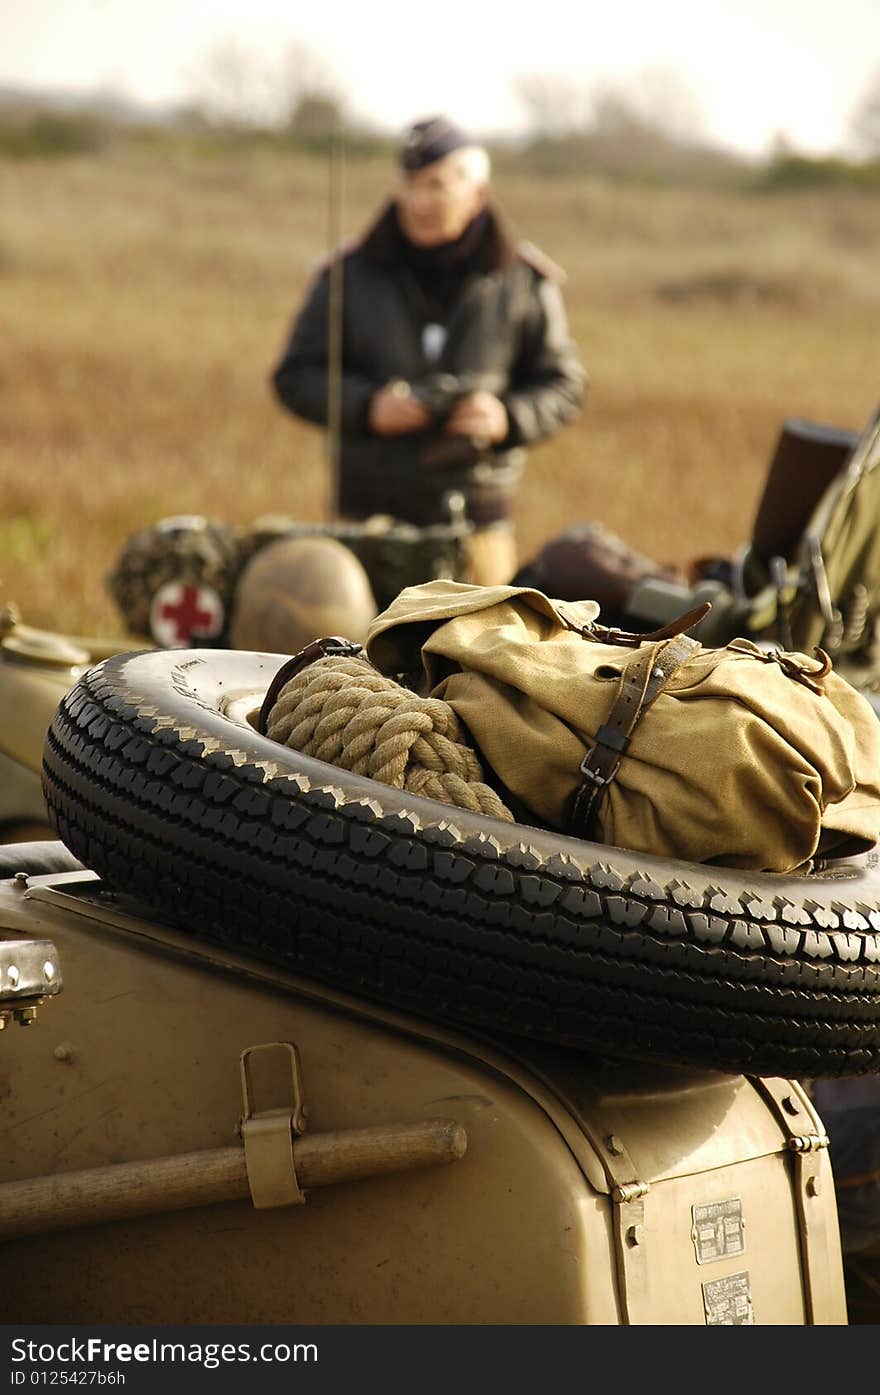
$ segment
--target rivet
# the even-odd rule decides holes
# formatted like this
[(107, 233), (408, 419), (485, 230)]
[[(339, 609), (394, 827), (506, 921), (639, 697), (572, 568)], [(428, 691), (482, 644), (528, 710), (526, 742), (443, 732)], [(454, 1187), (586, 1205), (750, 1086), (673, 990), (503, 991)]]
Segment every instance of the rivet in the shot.
[(785, 1096), (782, 1100), (782, 1106), (790, 1115), (796, 1115), (800, 1113), (800, 1109), (798, 1105), (791, 1096)]
[(629, 1245), (635, 1247), (642, 1243), (643, 1237), (643, 1226), (636, 1224), (629, 1227), (626, 1232), (626, 1240)]
[(818, 1196), (821, 1191), (821, 1185), (820, 1178), (816, 1175), (812, 1175), (807, 1178), (806, 1185), (807, 1194), (812, 1197)]
[(9, 965), (7, 972), (7, 976), (10, 987), (15, 988), (18, 986), (20, 979), (20, 973), (18, 969), (15, 965)]
[(55, 1047), (53, 1053), (54, 1058), (61, 1062), (71, 1062), (75, 1053), (71, 1042), (62, 1042)]
[(46, 960), (43, 965), (43, 973), (47, 982), (52, 982), (55, 976), (55, 968), (54, 963), (50, 960)]
[(622, 1143), (615, 1135), (611, 1134), (605, 1140), (608, 1151), (613, 1155), (620, 1155), (625, 1151)]

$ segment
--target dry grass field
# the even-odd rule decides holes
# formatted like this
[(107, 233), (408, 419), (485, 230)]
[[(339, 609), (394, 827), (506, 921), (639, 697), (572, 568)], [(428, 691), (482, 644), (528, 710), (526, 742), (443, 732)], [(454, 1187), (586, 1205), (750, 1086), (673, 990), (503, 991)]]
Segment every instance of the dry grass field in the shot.
[[(322, 435), (285, 414), (269, 391), (268, 376), (312, 267), (327, 245), (327, 171), (321, 161), (266, 152), (212, 156), (117, 146), (102, 154), (56, 162), (0, 160), (0, 599), (15, 600), (31, 624), (115, 636), (121, 625), (103, 580), (129, 533), (170, 513), (199, 512), (239, 525), (269, 511), (320, 520), (326, 499)], [(496, 193), (519, 229), (566, 268), (569, 318), (591, 377), (589, 400), (580, 421), (533, 451), (520, 497), (519, 536), (522, 557), (572, 521), (598, 519), (662, 560), (735, 549), (745, 539), (781, 423), (789, 415), (860, 428), (880, 395), (876, 351), (880, 305), (880, 198), (856, 193), (774, 195), (622, 188), (589, 178), (532, 178), (499, 174)], [(351, 163), (346, 173), (345, 232), (362, 228), (385, 190), (389, 169), (376, 161)]]

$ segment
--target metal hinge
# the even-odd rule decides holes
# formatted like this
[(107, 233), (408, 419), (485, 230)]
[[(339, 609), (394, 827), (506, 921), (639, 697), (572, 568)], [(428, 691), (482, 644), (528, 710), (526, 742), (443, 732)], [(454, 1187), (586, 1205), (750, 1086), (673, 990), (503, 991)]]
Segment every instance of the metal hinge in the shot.
[[(244, 1112), (240, 1128), (244, 1149), (248, 1183), (254, 1208), (263, 1209), (304, 1203), (305, 1197), (297, 1177), (294, 1159), (293, 1138), (305, 1131), (307, 1115), (298, 1049), (291, 1042), (273, 1042), (247, 1048), (241, 1055), (241, 1078)], [(278, 1100), (281, 1095), (287, 1096), (280, 1102), (261, 1109), (254, 1108), (260, 1097)]]
[(613, 1187), (612, 1194), (613, 1201), (619, 1204), (627, 1204), (640, 1199), (646, 1195), (650, 1189), (649, 1184), (639, 1181)]
[(619, 1136), (609, 1133), (602, 1138), (601, 1159), (611, 1184), (610, 1193), (613, 1205), (612, 1222), (618, 1270), (622, 1322), (627, 1325), (639, 1322), (647, 1309), (648, 1297), (648, 1276), (645, 1249), (645, 1198), (650, 1190), (649, 1184), (637, 1179), (635, 1167), (625, 1145)]
[(791, 1136), (788, 1140), (788, 1147), (791, 1151), (803, 1154), (816, 1152), (829, 1147), (830, 1141), (827, 1135), (815, 1133)]
[(785, 1148), (792, 1155), (791, 1172), (798, 1225), (807, 1323), (845, 1321), (842, 1264), (836, 1210), (827, 1201), (834, 1185), (828, 1158), (829, 1140), (803, 1086), (798, 1082), (781, 1078), (749, 1077), (758, 1093), (770, 1106), (785, 1136)]

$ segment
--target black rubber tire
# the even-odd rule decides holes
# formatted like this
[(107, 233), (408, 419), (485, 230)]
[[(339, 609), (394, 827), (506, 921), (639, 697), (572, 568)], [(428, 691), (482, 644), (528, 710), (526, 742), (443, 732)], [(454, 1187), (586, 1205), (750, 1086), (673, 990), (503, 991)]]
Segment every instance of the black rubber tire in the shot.
[(493, 820), (400, 792), (302, 756), (257, 734), (243, 717), (247, 701), (225, 711), (237, 693), (259, 702), (281, 662), (279, 656), (215, 650), (171, 650), (116, 656), (87, 671), (60, 705), (47, 736), (43, 787), (53, 825), (70, 851), (110, 883), (189, 931), (320, 980), (434, 1018), (599, 1052), (754, 1074), (813, 1077), (855, 1074), (880, 1068), (880, 885), (873, 855), (806, 877), (752, 874), (652, 857)]

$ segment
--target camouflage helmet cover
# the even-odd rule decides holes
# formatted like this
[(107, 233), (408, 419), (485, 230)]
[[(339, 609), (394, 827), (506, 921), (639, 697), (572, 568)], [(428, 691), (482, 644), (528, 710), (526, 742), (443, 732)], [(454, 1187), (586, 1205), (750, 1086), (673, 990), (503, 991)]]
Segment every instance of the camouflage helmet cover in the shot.
[(130, 634), (147, 638), (163, 647), (174, 647), (217, 638), (224, 630), (239, 569), (239, 554), (233, 530), (199, 515), (171, 516), (133, 534), (126, 542), (106, 582)]

